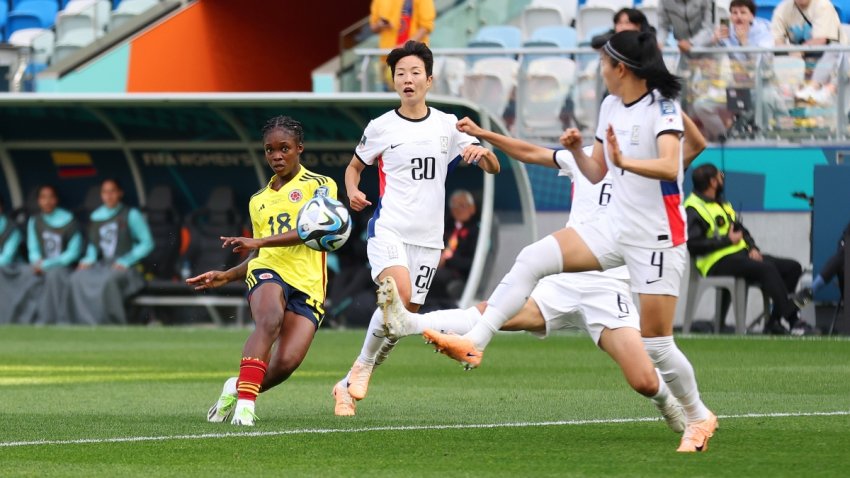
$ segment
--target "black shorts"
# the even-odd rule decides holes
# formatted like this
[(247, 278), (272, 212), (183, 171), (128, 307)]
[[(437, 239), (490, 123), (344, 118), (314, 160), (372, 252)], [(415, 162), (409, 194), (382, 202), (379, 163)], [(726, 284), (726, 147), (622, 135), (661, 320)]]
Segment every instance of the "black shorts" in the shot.
[(252, 294), (257, 288), (266, 283), (276, 283), (282, 288), (284, 299), (286, 303), (285, 309), (305, 317), (313, 322), (316, 328), (320, 326), (324, 318), (324, 312), (323, 303), (319, 302), (300, 290), (295, 288), (283, 280), (278, 273), (270, 269), (255, 269), (251, 277), (247, 282), (252, 284), (247, 292), (246, 297), (249, 302)]

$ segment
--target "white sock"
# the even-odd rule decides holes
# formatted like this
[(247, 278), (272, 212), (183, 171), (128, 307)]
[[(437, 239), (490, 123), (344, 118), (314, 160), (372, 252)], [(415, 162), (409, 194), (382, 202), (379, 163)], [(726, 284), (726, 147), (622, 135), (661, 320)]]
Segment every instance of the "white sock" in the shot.
[(380, 308), (376, 308), (372, 315), (370, 322), (367, 328), (366, 336), (359, 356), (357, 360), (363, 363), (370, 364), (374, 364), (376, 355), (382, 346), (385, 340), (385, 334), (383, 326), (383, 316)]
[(409, 317), (414, 325), (415, 334), (420, 334), (427, 329), (431, 329), (439, 331), (443, 333), (452, 333), (463, 335), (472, 329), (482, 316), (476, 306), (465, 309), (452, 309), (440, 310), (423, 314), (410, 314)]
[(246, 408), (250, 410), (252, 412), (254, 412), (255, 408), (255, 403), (253, 400), (239, 399), (238, 398), (236, 406), (236, 410), (241, 410)]
[(698, 389), (692, 365), (675, 344), (672, 336), (665, 337), (643, 338), (645, 349), (661, 375), (662, 381), (666, 384), (670, 391), (679, 401), (686, 415), (688, 423), (705, 420), (709, 417), (709, 411), (700, 398)]
[(384, 362), (397, 343), (397, 341), (393, 341), (387, 338), (384, 338), (374, 358), (374, 367), (376, 367)]
[(671, 391), (667, 386), (659, 370), (655, 369), (656, 373), (658, 377), (659, 386), (656, 394), (649, 398), (656, 406), (661, 407), (665, 406), (671, 396)]
[(514, 265), (496, 288), (487, 301), (487, 307), (480, 321), (464, 336), (471, 340), (478, 350), (483, 350), (501, 326), (522, 309), (534, 287), (540, 279), (546, 276), (562, 272), (563, 268), (563, 259), (559, 244), (553, 236), (548, 236), (524, 248), (517, 257)]

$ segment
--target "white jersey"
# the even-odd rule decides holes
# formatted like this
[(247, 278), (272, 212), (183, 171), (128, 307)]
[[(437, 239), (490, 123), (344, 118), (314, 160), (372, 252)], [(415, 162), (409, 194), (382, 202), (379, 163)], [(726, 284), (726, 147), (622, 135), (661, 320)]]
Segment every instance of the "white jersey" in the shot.
[[(608, 156), (606, 147), (605, 155), (616, 194), (613, 195), (609, 208), (614, 237), (619, 243), (652, 249), (675, 247), (686, 242), (685, 213), (683, 206), (682, 191), (683, 172), (681, 152), (679, 159), (679, 171), (676, 181), (665, 181), (644, 177), (615, 167)], [(606, 132), (609, 122), (613, 127), (621, 150), (624, 156), (635, 159), (658, 159), (657, 137), (663, 134), (672, 132), (681, 136), (684, 131), (681, 108), (678, 102), (660, 97), (659, 91), (651, 91), (632, 104), (626, 105), (618, 96), (608, 95), (601, 105), (596, 138), (604, 147), (606, 142)]]
[[(607, 214), (607, 207), (611, 200), (613, 187), (610, 171), (601, 181), (595, 184), (591, 183), (581, 172), (573, 155), (568, 150), (557, 150), (553, 156), (554, 161), (559, 170), (559, 176), (566, 176), (571, 179), (572, 185), (571, 197), (572, 203), (568, 221), (564, 227), (570, 227), (576, 224), (598, 219), (602, 214)], [(598, 278), (599, 276), (628, 281), (629, 277), (628, 270), (624, 265), (601, 272), (593, 271), (571, 274), (570, 276), (586, 275)], [(593, 146), (587, 146), (583, 150), (587, 156), (592, 154)]]
[(407, 244), (442, 249), (445, 208), (445, 182), (447, 174), (460, 160), (460, 154), (465, 147), (479, 142), (474, 138), (456, 129), (457, 117), (430, 107), (428, 113), (423, 119), (413, 120), (404, 117), (395, 109), (369, 122), (355, 153), (356, 157), (368, 166), (377, 163), (379, 171), (380, 196), (373, 216), (369, 223), (368, 236), (372, 237), (384, 230), (395, 234)]

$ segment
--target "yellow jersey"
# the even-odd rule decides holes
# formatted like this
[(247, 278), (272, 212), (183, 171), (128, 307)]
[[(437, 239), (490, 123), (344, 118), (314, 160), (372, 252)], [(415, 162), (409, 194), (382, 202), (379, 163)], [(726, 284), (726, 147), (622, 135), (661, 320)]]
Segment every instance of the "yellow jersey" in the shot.
[[(328, 177), (311, 172), (302, 165), (299, 172), (276, 192), (272, 187), (274, 175), (270, 180), (266, 187), (254, 194), (249, 201), (249, 212), (252, 224), (254, 238), (262, 238), (295, 230), (298, 213), (302, 206), (314, 196), (317, 190), (324, 188), (327, 197), (337, 199), (337, 186), (334, 180)], [(326, 253), (311, 249), (302, 244), (294, 246), (261, 248), (257, 257), (249, 261), (247, 279), (249, 290), (253, 285), (253, 271), (257, 269), (271, 269), (278, 273), (288, 284), (310, 296), (321, 307), (324, 301), (327, 281), (326, 264)]]

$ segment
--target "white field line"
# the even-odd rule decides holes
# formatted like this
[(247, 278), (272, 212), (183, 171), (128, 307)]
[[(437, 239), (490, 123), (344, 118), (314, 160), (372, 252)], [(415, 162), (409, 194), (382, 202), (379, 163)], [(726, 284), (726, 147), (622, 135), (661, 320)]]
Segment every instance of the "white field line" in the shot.
[[(189, 435), (141, 436), (135, 437), (97, 438), (62, 440), (47, 440), (0, 442), (0, 448), (4, 448), (49, 445), (67, 445), (144, 442), (153, 442), (177, 440), (194, 440), (249, 437), (256, 437), (315, 434), (381, 432), (386, 431), (416, 431), (515, 428), (554, 426), (572, 426), (602, 424), (650, 422), (661, 421), (659, 417), (572, 420), (536, 422), (523, 422), (480, 424), (411, 425), (407, 426), (384, 426), (343, 429), (303, 429), (267, 431), (212, 433)], [(829, 412), (757, 413), (730, 415), (718, 415), (719, 419), (771, 418), (845, 416), (850, 415), (850, 410)]]

